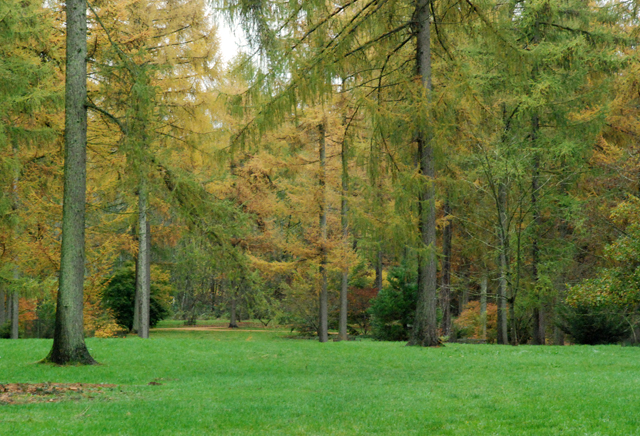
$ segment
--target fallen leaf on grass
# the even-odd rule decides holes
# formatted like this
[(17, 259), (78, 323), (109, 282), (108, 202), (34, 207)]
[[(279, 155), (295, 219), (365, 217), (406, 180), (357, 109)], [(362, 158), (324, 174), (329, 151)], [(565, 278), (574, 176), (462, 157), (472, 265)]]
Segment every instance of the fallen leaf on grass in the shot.
[(68, 383), (9, 383), (5, 384), (0, 384), (0, 404), (11, 404), (41, 402), (56, 402), (62, 400), (66, 394), (72, 393), (86, 395), (89, 399), (91, 393), (100, 391), (106, 388), (114, 388), (118, 386), (111, 384)]

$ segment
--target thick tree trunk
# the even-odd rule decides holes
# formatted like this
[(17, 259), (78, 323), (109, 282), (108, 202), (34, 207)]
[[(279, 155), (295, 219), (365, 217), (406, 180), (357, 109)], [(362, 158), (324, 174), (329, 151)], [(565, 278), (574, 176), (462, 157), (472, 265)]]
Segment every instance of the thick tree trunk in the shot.
[(87, 96), (86, 85), (87, 30), (86, 13), (86, 0), (67, 0), (66, 5), (67, 22), (65, 99), (66, 105), (65, 129), (64, 178), (64, 190), (62, 236), (59, 285), (53, 346), (46, 360), (58, 364), (78, 363), (83, 364), (92, 364), (96, 363), (89, 353), (85, 344), (83, 326), (83, 287), (85, 263), (85, 237), (86, 167), (86, 131), (87, 125), (86, 100)]
[(321, 262), (319, 270), (321, 281), (321, 288), (319, 296), (319, 317), (318, 336), (320, 342), (328, 342), (328, 298), (327, 281), (326, 258), (327, 220), (326, 170), (326, 161), (325, 126), (324, 122), (318, 126), (319, 132), (319, 160), (320, 164), (319, 173), (320, 201), (319, 216), (319, 222), (321, 237)]
[(148, 208), (148, 191), (146, 179), (146, 175), (141, 174), (138, 196), (139, 204), (139, 246), (136, 271), (137, 277), (137, 292), (140, 298), (139, 305), (139, 323), (138, 336), (145, 339), (149, 337), (150, 313), (150, 291), (149, 274), (150, 268), (149, 243)]
[[(440, 343), (437, 333), (437, 287), (436, 276), (437, 272), (436, 253), (435, 187), (434, 185), (435, 171), (431, 141), (431, 134), (421, 125), (417, 135), (419, 172), (423, 179), (419, 200), (419, 232), (421, 237), (422, 249), (418, 259), (419, 265), (419, 272), (418, 295), (415, 320), (413, 326), (409, 345), (436, 346)], [(417, 71), (427, 99), (430, 99), (431, 85), (430, 21), (429, 0), (418, 0), (416, 13), (417, 35), (417, 51), (416, 55)]]
[[(440, 296), (442, 315), (442, 336), (450, 336), (451, 332), (451, 262), (452, 240), (452, 221), (449, 219), (443, 231), (443, 255)], [(445, 218), (450, 218), (451, 210), (448, 197), (444, 205), (444, 212)]]
[(12, 307), (11, 314), (11, 339), (19, 339), (19, 293), (16, 291), (12, 293), (11, 303)]
[(480, 299), (481, 307), (480, 313), (482, 330), (482, 339), (487, 340), (487, 291), (488, 285), (487, 287), (488, 282), (487, 275), (483, 274), (481, 281), (481, 295)]
[(509, 233), (507, 218), (507, 196), (505, 183), (501, 181), (499, 187), (499, 198), (500, 210), (499, 214), (500, 224), (500, 249), (499, 258), (500, 268), (499, 289), (497, 295), (497, 344), (508, 344), (507, 300), (509, 266), (508, 257), (509, 244), (508, 231)]
[[(341, 219), (343, 243), (346, 250), (349, 246), (348, 235), (348, 205), (347, 198), (349, 187), (349, 179), (347, 153), (347, 140), (345, 137), (342, 144), (341, 156), (342, 160), (342, 176), (341, 209)], [(347, 328), (348, 320), (348, 276), (349, 272), (348, 267), (344, 267), (342, 271), (342, 275), (340, 295), (340, 304), (339, 327), (338, 340), (348, 340)]]

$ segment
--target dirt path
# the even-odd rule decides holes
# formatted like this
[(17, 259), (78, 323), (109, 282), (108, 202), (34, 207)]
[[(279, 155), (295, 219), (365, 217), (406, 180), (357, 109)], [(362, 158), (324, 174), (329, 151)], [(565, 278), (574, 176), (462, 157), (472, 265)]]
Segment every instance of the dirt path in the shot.
[(167, 327), (163, 328), (155, 328), (151, 329), (152, 333), (154, 331), (204, 331), (239, 332), (277, 332), (280, 330), (252, 329), (242, 329), (244, 328), (237, 329), (233, 329), (226, 327), (204, 326), (193, 326), (189, 327), (175, 327), (171, 328)]

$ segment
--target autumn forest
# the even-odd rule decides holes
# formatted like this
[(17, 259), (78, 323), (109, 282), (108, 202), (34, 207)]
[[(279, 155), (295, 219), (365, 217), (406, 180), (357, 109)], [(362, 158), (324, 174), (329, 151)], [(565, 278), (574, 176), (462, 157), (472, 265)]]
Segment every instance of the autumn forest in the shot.
[[(636, 342), (640, 327), (640, 165), (638, 151), (640, 104), (640, 4), (634, 1), (542, 0), (374, 0), (271, 2), (264, 0), (72, 0), (66, 1), (3, 0), (0, 11), (0, 336), (8, 338), (55, 338), (49, 361), (94, 363), (84, 344), (84, 337), (149, 336), (149, 330), (165, 318), (195, 326), (199, 320), (224, 319), (231, 329), (246, 320), (266, 326), (284, 326), (295, 334), (324, 342), (362, 337), (431, 347), (453, 342), (552, 345)], [(220, 38), (217, 25), (224, 22), (243, 31), (247, 45), (229, 63), (222, 60), (219, 47), (234, 43)]]

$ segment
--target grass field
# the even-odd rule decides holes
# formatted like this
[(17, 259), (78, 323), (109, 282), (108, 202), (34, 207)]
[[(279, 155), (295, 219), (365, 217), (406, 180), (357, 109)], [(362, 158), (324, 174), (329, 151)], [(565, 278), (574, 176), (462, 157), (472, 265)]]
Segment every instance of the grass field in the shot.
[(616, 346), (518, 347), (487, 345), (451, 345), (435, 349), (408, 348), (401, 343), (362, 341), (321, 343), (283, 338), (288, 333), (233, 331), (157, 331), (146, 341), (138, 339), (89, 339), (87, 343), (94, 357), (103, 365), (90, 367), (57, 367), (35, 363), (46, 355), (52, 343), (48, 340), (0, 340), (0, 383), (106, 383), (118, 385), (101, 393), (28, 403), (0, 405), (0, 435), (391, 435), (640, 435), (640, 348), (624, 348)]

